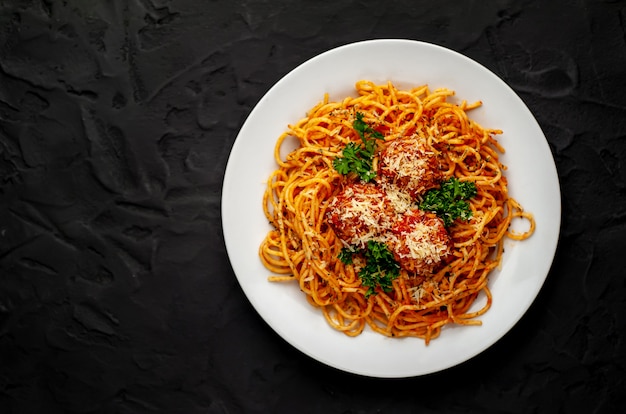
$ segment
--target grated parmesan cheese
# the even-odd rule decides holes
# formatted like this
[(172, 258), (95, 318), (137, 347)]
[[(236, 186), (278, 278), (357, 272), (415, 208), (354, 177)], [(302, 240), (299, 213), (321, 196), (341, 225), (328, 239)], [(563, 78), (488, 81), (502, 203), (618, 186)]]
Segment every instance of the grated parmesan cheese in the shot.
[(413, 197), (417, 197), (425, 191), (435, 186), (441, 177), (441, 173), (438, 167), (438, 163), (435, 154), (426, 147), (422, 140), (415, 138), (406, 138), (392, 141), (383, 152), (380, 158), (380, 174), (386, 179), (392, 182), (407, 192)]

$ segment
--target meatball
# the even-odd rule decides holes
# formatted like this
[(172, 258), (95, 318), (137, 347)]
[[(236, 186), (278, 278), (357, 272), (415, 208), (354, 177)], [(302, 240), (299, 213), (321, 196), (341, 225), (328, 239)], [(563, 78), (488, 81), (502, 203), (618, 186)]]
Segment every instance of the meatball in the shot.
[(451, 253), (452, 244), (448, 233), (441, 219), (434, 214), (414, 208), (408, 211), (397, 219), (390, 229), (391, 235), (389, 245), (396, 261), (406, 270), (417, 274), (424, 275), (434, 272), (448, 257)]
[(427, 190), (437, 186), (442, 177), (438, 162), (434, 153), (426, 148), (422, 141), (416, 138), (403, 138), (392, 141), (384, 150), (381, 154), (379, 161), (379, 171), (380, 175), (408, 193), (412, 198), (416, 198)]
[(362, 248), (371, 240), (380, 234), (388, 230), (392, 224), (395, 213), (394, 209), (384, 191), (372, 184), (353, 183), (345, 186), (341, 192), (332, 198), (329, 202), (326, 219), (337, 235), (344, 243)]

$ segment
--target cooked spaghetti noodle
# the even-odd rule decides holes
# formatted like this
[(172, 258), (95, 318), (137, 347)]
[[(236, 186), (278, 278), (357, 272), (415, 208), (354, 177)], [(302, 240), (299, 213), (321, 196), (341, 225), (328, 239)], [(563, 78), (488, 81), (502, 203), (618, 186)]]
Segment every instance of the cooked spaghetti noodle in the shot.
[[(278, 167), (269, 178), (263, 202), (266, 217), (273, 226), (260, 246), (259, 254), (264, 265), (271, 272), (270, 281), (297, 283), (311, 305), (319, 308), (332, 327), (350, 336), (359, 335), (366, 326), (386, 336), (423, 338), (427, 343), (440, 335), (442, 327), (448, 324), (481, 325), (478, 317), (488, 311), (493, 301), (487, 282), (489, 274), (500, 262), (503, 251), (503, 240), (507, 237), (517, 240), (526, 239), (534, 232), (534, 218), (508, 195), (507, 182), (498, 155), (504, 151), (495, 138), (502, 131), (484, 128), (468, 117), (468, 112), (482, 103), (450, 103), (454, 92), (446, 89), (429, 90), (427, 85), (408, 90), (399, 90), (391, 83), (380, 85), (360, 80), (356, 85), (357, 95), (332, 103), (327, 96), (277, 139), (274, 154)], [(360, 261), (347, 264), (338, 258), (341, 252), (350, 243), (340, 237), (339, 219), (334, 226), (329, 222), (333, 207), (344, 196), (348, 188), (369, 185), (366, 194), (384, 191), (395, 212), (388, 213), (388, 206), (372, 213), (372, 217), (387, 216), (392, 220), (405, 215), (408, 209), (414, 211), (426, 188), (408, 192), (396, 191), (386, 185), (384, 151), (403, 140), (410, 141), (417, 154), (427, 154), (436, 161), (435, 179), (427, 178), (428, 187), (436, 187), (438, 182), (454, 177), (460, 182), (474, 182), (477, 194), (468, 201), (472, 216), (466, 220), (456, 219), (444, 232), (450, 247), (440, 261), (418, 269), (403, 265), (388, 291), (378, 288), (372, 295), (359, 276)], [(353, 175), (342, 175), (333, 167), (333, 160), (341, 156), (346, 144), (361, 142), (352, 125), (358, 112), (371, 127), (385, 136), (377, 142), (373, 163), (376, 178), (366, 185)], [(282, 160), (281, 147), (290, 136), (298, 139), (300, 145)], [(529, 229), (521, 234), (508, 228), (515, 217), (529, 221)], [(397, 154), (411, 153), (404, 143)], [(432, 218), (418, 218), (425, 223), (432, 223)], [(484, 300), (476, 301), (482, 292)]]

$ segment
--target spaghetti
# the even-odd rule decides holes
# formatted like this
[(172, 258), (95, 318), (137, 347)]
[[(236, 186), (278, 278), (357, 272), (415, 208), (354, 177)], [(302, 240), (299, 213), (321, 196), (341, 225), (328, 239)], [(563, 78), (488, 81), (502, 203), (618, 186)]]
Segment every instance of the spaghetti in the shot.
[[(488, 275), (500, 263), (505, 237), (523, 241), (533, 233), (535, 224), (532, 214), (524, 211), (518, 202), (508, 195), (507, 183), (498, 154), (505, 151), (494, 138), (503, 131), (483, 128), (468, 117), (468, 112), (480, 106), (481, 102), (456, 104), (449, 101), (455, 92), (447, 89), (429, 90), (428, 85), (400, 91), (391, 82), (380, 85), (364, 80), (356, 83), (357, 97), (349, 97), (337, 102), (329, 101), (328, 95), (277, 139), (274, 154), (278, 167), (269, 178), (263, 201), (265, 215), (273, 227), (260, 246), (259, 256), (271, 274), (269, 281), (298, 283), (310, 304), (320, 309), (330, 326), (350, 336), (357, 336), (367, 327), (386, 336), (423, 338), (427, 343), (440, 335), (442, 327), (448, 324), (481, 325), (477, 317), (488, 311), (493, 300), (488, 285)], [(451, 178), (475, 185), (476, 192), (467, 202), (472, 213), (465, 220), (456, 219), (445, 228), (439, 218), (418, 208), (428, 190)], [(369, 240), (381, 241), (394, 255), (400, 270), (387, 288), (369, 288), (359, 275), (365, 264), (359, 256), (352, 262), (339, 259), (345, 248), (362, 248)], [(356, 174), (340, 174), (332, 163), (343, 156), (344, 148), (364, 141), (353, 125), (358, 114), (382, 139), (376, 140), (372, 159), (373, 179), (367, 183)], [(298, 139), (300, 145), (282, 160), (281, 147), (290, 136)], [(515, 217), (529, 221), (529, 229), (521, 234), (508, 228)], [(482, 292), (486, 299), (477, 311), (472, 306)], [(419, 231), (416, 242), (407, 234)]]

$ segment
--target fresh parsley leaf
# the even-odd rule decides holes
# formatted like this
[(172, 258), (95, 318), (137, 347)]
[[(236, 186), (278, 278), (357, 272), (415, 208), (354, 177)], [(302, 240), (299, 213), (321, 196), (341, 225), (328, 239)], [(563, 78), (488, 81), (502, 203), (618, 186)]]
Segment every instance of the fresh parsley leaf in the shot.
[(353, 263), (353, 255), (357, 253), (357, 251), (352, 249), (352, 248), (347, 247), (343, 247), (340, 252), (338, 256), (338, 257), (344, 264), (349, 265)]
[(386, 292), (392, 291), (392, 280), (398, 277), (400, 266), (395, 260), (393, 255), (384, 243), (369, 240), (365, 249), (359, 249), (348, 247), (344, 247), (339, 254), (339, 259), (345, 264), (353, 264), (353, 255), (358, 254), (362, 255), (365, 260), (365, 266), (359, 271), (358, 275), (363, 286), (368, 288), (365, 299), (375, 293), (376, 287), (380, 287)]
[(372, 169), (372, 160), (376, 147), (376, 139), (384, 139), (384, 137), (380, 132), (375, 130), (363, 120), (363, 114), (357, 111), (355, 120), (353, 122), (353, 127), (361, 139), (362, 146), (350, 141), (342, 151), (342, 157), (334, 158), (333, 165), (336, 171), (343, 175), (346, 175), (353, 172), (357, 174), (361, 180), (368, 182), (375, 178), (376, 174)]
[(374, 139), (382, 139), (385, 137), (378, 131), (377, 131), (367, 124), (363, 119), (363, 113), (357, 111), (355, 120), (353, 122), (353, 127), (358, 134), (361, 138), (361, 140), (365, 143), (367, 139), (367, 135), (371, 135)]
[(343, 157), (333, 159), (333, 165), (336, 171), (343, 175), (348, 175), (351, 171), (355, 171), (359, 168), (359, 164), (362, 162), (357, 155), (359, 150), (358, 146), (354, 143), (350, 142), (344, 149), (342, 153)]
[(336, 171), (343, 175), (346, 175), (352, 172), (356, 173), (363, 181), (368, 182), (372, 180), (376, 175), (372, 168), (371, 156), (369, 156), (356, 143), (350, 142), (344, 149), (342, 153), (342, 157), (335, 158), (333, 161), (333, 165)]
[(434, 189), (430, 190), (425, 194), (424, 199), (419, 206), (420, 209), (436, 213), (443, 221), (446, 227), (450, 226), (457, 218), (467, 222), (472, 216), (472, 211), (467, 200), (476, 196), (477, 192), (476, 185), (472, 182), (462, 182), (453, 177), (442, 183), (439, 189)]
[(363, 286), (369, 287), (365, 295), (366, 298), (375, 293), (376, 286), (380, 286), (386, 293), (392, 290), (392, 280), (398, 277), (400, 267), (394, 258), (387, 246), (383, 243), (370, 240), (367, 244), (364, 254), (366, 262), (366, 265), (360, 270), (359, 275), (362, 281)]

